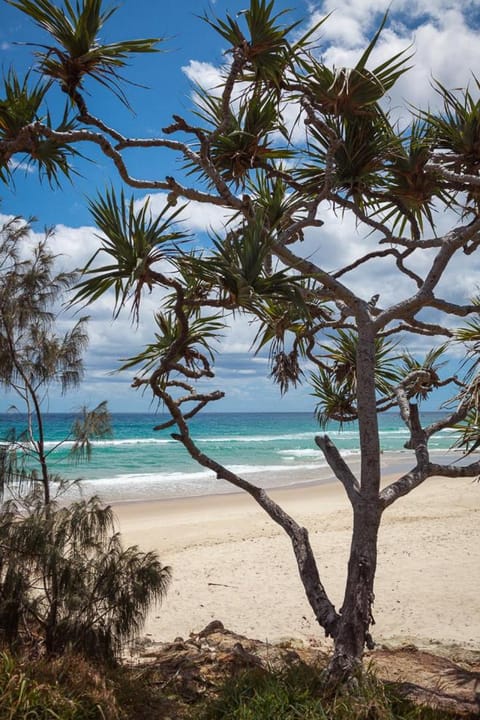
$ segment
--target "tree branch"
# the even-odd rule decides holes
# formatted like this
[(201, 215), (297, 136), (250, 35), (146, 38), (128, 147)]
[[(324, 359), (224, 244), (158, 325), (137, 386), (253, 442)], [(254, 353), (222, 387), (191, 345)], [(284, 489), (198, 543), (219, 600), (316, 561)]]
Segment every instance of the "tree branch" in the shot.
[(191, 438), (188, 427), (180, 410), (173, 399), (164, 393), (164, 400), (181, 433), (172, 435), (172, 437), (182, 443), (192, 458), (201, 465), (215, 472), (216, 476), (247, 492), (262, 508), (290, 537), (298, 568), (307, 597), (318, 622), (324, 628), (326, 636), (335, 637), (339, 620), (339, 616), (327, 595), (319, 576), (318, 570), (309, 539), (307, 530), (297, 524), (295, 520), (290, 516), (274, 501), (269, 497), (265, 490), (256, 486), (237, 475), (201, 452)]
[(360, 484), (342, 457), (334, 444), (327, 435), (322, 436), (315, 436), (315, 442), (322, 451), (330, 467), (339, 481), (343, 484), (348, 497), (353, 507), (358, 501), (360, 489)]

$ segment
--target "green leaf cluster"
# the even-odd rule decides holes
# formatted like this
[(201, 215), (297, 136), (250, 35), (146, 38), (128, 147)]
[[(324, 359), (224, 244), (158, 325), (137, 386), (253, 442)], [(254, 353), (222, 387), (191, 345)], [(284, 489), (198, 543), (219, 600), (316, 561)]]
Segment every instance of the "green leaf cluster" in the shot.
[[(83, 302), (92, 303), (110, 289), (114, 290), (115, 304), (114, 315), (117, 316), (131, 294), (133, 296), (133, 314), (137, 319), (143, 290), (146, 288), (151, 291), (153, 285), (162, 281), (162, 275), (155, 270), (154, 266), (162, 261), (172, 258), (178, 251), (178, 247), (186, 237), (185, 233), (176, 227), (175, 223), (183, 207), (172, 210), (167, 204), (157, 216), (151, 214), (148, 199), (137, 211), (133, 195), (128, 201), (122, 189), (119, 198), (113, 188), (89, 202), (91, 213), (97, 227), (102, 233), (99, 237), (101, 245), (82, 272), (84, 279), (79, 282), (73, 302)], [(110, 264), (98, 266), (95, 262), (96, 258), (104, 253), (112, 259)]]
[(299, 21), (286, 26), (283, 22), (283, 16), (288, 12), (285, 10), (275, 14), (275, 4), (273, 0), (251, 0), (249, 8), (238, 14), (245, 22), (245, 33), (238, 20), (227, 14), (226, 19), (203, 17), (205, 21), (228, 42), (233, 52), (240, 47), (245, 64), (242, 78), (248, 81), (252, 80), (278, 92), (284, 85), (285, 73), (292, 68), (295, 53), (306, 46), (313, 30), (305, 35), (293, 45), (289, 41), (289, 35), (299, 25)]
[(62, 90), (75, 100), (77, 91), (83, 89), (83, 78), (91, 78), (114, 92), (123, 102), (128, 103), (120, 85), (121, 77), (118, 73), (118, 69), (124, 67), (132, 54), (139, 53), (154, 52), (159, 39), (127, 40), (110, 44), (102, 44), (99, 40), (99, 33), (117, 8), (102, 10), (102, 0), (78, 0), (74, 3), (67, 0), (63, 0), (63, 7), (58, 6), (49, 0), (6, 0), (12, 5), (30, 17), (34, 23), (48, 34), (55, 44), (41, 46), (37, 53), (40, 72), (46, 77), (59, 82)]
[[(23, 156), (22, 161), (27, 169), (32, 166), (36, 167), (41, 179), (46, 178), (51, 185), (59, 185), (62, 176), (68, 179), (74, 171), (72, 167), (72, 161), (81, 154), (71, 144), (58, 142), (48, 138), (41, 138), (26, 131), (31, 124), (40, 121), (59, 132), (70, 132), (76, 128), (76, 120), (69, 118), (67, 108), (58, 125), (54, 127), (51, 117), (44, 104), (51, 83), (40, 80), (32, 86), (30, 82), (30, 73), (21, 81), (12, 67), (3, 78), (3, 92), (0, 98), (0, 141), (13, 142), (23, 135), (24, 139), (20, 146)], [(15, 166), (11, 162), (9, 155), (0, 153), (0, 179), (6, 183), (13, 182)]]
[[(358, 334), (352, 330), (338, 330), (335, 335), (326, 336), (330, 342), (321, 341), (319, 357), (322, 361), (322, 366), (311, 374), (312, 394), (317, 401), (315, 414), (321, 425), (325, 426), (329, 420), (335, 420), (341, 424), (357, 419), (356, 391), (358, 382), (357, 369)], [(394, 354), (395, 344), (378, 336), (375, 341), (375, 388), (380, 402), (391, 399), (396, 386), (401, 378), (398, 366), (399, 355)]]

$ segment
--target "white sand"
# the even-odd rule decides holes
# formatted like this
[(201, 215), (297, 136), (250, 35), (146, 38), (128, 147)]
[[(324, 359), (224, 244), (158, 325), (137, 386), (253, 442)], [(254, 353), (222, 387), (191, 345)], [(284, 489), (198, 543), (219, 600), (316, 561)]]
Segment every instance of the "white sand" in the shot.
[[(200, 630), (213, 619), (220, 619), (228, 628), (251, 637), (272, 641), (282, 638), (322, 639), (323, 631), (316, 623), (303, 591), (289, 538), (245, 493), (115, 505), (125, 543), (139, 545), (145, 550), (156, 549), (164, 563), (173, 566), (173, 580), (167, 597), (162, 606), (150, 614), (145, 631), (154, 640), (170, 640)], [(456, 644), (479, 649), (480, 643), (480, 554), (479, 529), (480, 485), (469, 479), (454, 480), (434, 477), (385, 512), (380, 536), (373, 635), (377, 642), (413, 642), (420, 646), (435, 644)], [(351, 512), (342, 488), (336, 483), (271, 491), (272, 496), (309, 531), (323, 583), (336, 607), (341, 607), (350, 538)]]

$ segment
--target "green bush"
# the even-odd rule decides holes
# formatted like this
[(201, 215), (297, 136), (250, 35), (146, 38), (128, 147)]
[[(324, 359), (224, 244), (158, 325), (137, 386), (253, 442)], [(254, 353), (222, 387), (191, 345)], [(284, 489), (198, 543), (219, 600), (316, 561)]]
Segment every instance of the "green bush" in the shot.
[(323, 711), (321, 697), (322, 686), (320, 669), (301, 664), (296, 664), (277, 673), (256, 669), (248, 671), (228, 680), (220, 691), (218, 697), (199, 715), (204, 720), (268, 720), (297, 720), (301, 717), (305, 720), (314, 720), (327, 717)]
[(164, 596), (170, 579), (170, 569), (161, 564), (155, 552), (143, 553), (136, 546), (123, 548), (119, 534), (115, 532), (112, 508), (102, 506), (96, 498), (62, 507), (53, 502), (46, 506), (41, 496), (33, 494), (21, 508), (11, 501), (4, 504), (0, 513), (0, 632), (11, 647), (18, 647), (35, 636), (50, 657), (70, 651), (111, 663), (119, 656), (124, 644), (139, 633), (150, 605)]

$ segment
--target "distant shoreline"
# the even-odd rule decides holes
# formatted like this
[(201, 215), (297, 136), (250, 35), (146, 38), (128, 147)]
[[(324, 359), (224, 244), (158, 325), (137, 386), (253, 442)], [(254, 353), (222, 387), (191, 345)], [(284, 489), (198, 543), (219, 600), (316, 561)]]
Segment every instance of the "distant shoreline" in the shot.
[[(213, 472), (209, 473), (210, 479), (208, 483), (204, 480), (203, 485), (193, 486), (187, 482), (183, 484), (180, 477), (176, 485), (180, 490), (173, 489), (167, 484), (154, 484), (155, 472), (151, 476), (152, 488), (148, 482), (142, 484), (129, 481), (128, 477), (122, 481), (113, 479), (104, 481), (84, 479), (79, 482), (78, 490), (74, 488), (64, 496), (62, 502), (70, 502), (80, 498), (98, 494), (102, 502), (114, 506), (132, 503), (136, 504), (169, 501), (242, 494), (245, 492), (227, 481), (216, 479)], [(270, 492), (281, 490), (291, 490), (339, 483), (328, 465), (324, 464), (316, 467), (300, 467), (274, 468), (267, 466), (261, 470), (239, 474), (254, 485), (258, 485)], [(415, 461), (412, 451), (385, 451), (381, 457), (383, 482), (387, 483), (387, 479), (396, 479), (414, 467)], [(446, 462), (449, 457), (459, 460), (457, 453), (453, 451), (438, 450), (431, 453), (437, 462)], [(360, 454), (352, 454), (345, 459), (352, 471), (358, 476), (360, 469)], [(198, 465), (198, 473), (206, 472)]]

